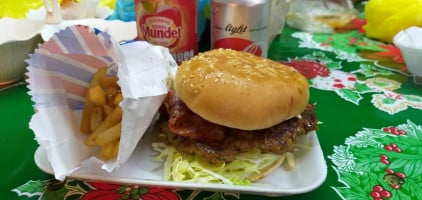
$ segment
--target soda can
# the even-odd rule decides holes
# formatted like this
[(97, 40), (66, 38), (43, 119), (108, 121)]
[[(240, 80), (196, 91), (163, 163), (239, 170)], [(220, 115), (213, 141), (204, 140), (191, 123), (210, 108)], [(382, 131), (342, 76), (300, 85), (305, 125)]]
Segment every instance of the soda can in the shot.
[(262, 57), (267, 57), (267, 54), (269, 46), (269, 32), (271, 4), (271, 0), (211, 0), (211, 49), (222, 48), (226, 48), (249, 52)]
[(170, 52), (177, 63), (180, 64), (184, 61), (189, 59), (198, 53), (197, 28), (197, 1), (187, 0), (134, 0), (135, 4), (137, 31), (138, 34), (137, 39), (147, 41), (153, 44), (163, 46), (169, 48)]

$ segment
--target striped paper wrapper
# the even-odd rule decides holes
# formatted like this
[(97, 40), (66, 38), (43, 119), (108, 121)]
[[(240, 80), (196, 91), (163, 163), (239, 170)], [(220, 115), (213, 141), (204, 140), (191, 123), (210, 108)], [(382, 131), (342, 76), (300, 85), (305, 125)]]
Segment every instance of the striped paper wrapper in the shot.
[[(94, 162), (103, 169), (112, 172), (127, 161), (154, 118), (168, 91), (168, 83), (171, 75), (176, 70), (177, 66), (167, 48), (152, 45), (142, 41), (134, 41), (121, 45), (114, 41), (108, 33), (86, 26), (74, 25), (66, 28), (53, 35), (50, 40), (41, 45), (29, 57), (27, 70), (29, 94), (33, 102), (36, 112), (32, 117), (29, 125), (41, 147), (45, 149), (56, 179), (63, 180), (75, 170), (82, 166), (83, 162)], [(121, 89), (124, 99), (120, 104), (123, 110), (122, 129), (119, 152), (117, 158), (106, 162), (101, 160), (98, 155), (98, 148), (89, 147), (83, 144), (87, 135), (79, 131), (80, 121), (86, 93), (93, 74), (100, 68), (104, 66), (108, 67), (108, 75), (118, 75)]]

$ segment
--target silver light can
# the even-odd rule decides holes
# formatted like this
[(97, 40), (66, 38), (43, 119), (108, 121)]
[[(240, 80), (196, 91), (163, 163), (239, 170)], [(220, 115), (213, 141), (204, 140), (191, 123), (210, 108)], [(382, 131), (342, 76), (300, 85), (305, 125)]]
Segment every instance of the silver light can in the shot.
[(269, 44), (269, 32), (271, 4), (271, 0), (211, 0), (211, 49), (222, 48), (226, 48), (249, 52), (262, 57), (267, 57), (267, 55)]

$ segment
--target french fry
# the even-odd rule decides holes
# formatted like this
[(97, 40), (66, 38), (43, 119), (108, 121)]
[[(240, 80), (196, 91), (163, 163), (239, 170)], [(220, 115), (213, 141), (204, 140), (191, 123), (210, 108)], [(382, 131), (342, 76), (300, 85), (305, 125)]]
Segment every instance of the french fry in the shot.
[(104, 160), (108, 160), (117, 157), (119, 149), (122, 124), (121, 124), (123, 112), (119, 104), (123, 99), (119, 86), (117, 83), (118, 79), (117, 76), (111, 77), (107, 77), (107, 68), (105, 67), (100, 69), (93, 75), (86, 95), (80, 128), (81, 132), (89, 134), (84, 143), (89, 146), (100, 146), (100, 157)]
[(116, 96), (117, 95), (119, 94), (119, 90), (117, 88), (111, 87), (109, 88), (107, 88), (104, 90), (104, 94), (106, 102), (107, 105), (114, 106), (114, 100)]
[(120, 140), (116, 141), (115, 140), (113, 151), (113, 156), (116, 157), (117, 157), (119, 151), (120, 141)]
[(119, 140), (115, 140), (115, 141), (108, 143), (102, 146), (100, 152), (100, 157), (104, 160), (108, 160), (117, 157), (120, 143)]
[(82, 114), (81, 120), (80, 129), (81, 132), (86, 134), (90, 133), (91, 129), (91, 125), (90, 127), (91, 121), (91, 112), (93, 105), (93, 103), (88, 99), (90, 98), (86, 98), (84, 104), (84, 108)]
[(114, 107), (110, 106), (106, 104), (105, 106), (104, 104), (102, 108), (107, 116), (108, 115), (114, 110)]
[(95, 87), (93, 86), (99, 85), (100, 79), (104, 79), (102, 78), (106, 77), (107, 71), (107, 67), (103, 67), (101, 68), (100, 68), (94, 73), (92, 78), (90, 82), (90, 87)]
[(119, 93), (119, 95), (118, 93), (114, 99), (114, 103), (113, 101), (114, 105), (118, 106), (123, 99), (123, 97), (121, 93)]
[(100, 152), (100, 156), (103, 160), (107, 160), (111, 159), (115, 157), (114, 152), (114, 146), (115, 146), (114, 142), (111, 142), (106, 144), (102, 146), (101, 147)]
[(119, 139), (121, 135), (122, 124), (120, 123), (117, 124), (104, 131), (99, 133), (95, 138), (94, 136), (94, 140), (98, 145), (102, 146), (106, 144), (114, 141)]
[(90, 124), (91, 132), (103, 122), (103, 109), (100, 107), (93, 107), (90, 114)]
[(88, 94), (89, 92), (88, 96), (90, 100), (94, 105), (99, 106), (105, 105), (106, 103), (105, 93), (103, 89), (98, 85), (91, 87), (90, 89), (89, 87)]
[[(93, 105), (93, 103), (91, 102), (89, 97), (88, 96), (89, 95), (88, 91), (85, 99), (83, 112), (80, 126), (80, 131), (87, 134), (90, 133), (91, 128), (90, 125), (90, 115)], [(101, 68), (94, 73), (90, 83), (89, 89), (99, 84), (99, 79), (100, 81), (101, 77), (105, 77), (107, 72), (107, 68), (106, 67), (102, 67), (104, 68)]]
[(86, 145), (90, 146), (94, 146), (98, 145), (94, 139), (96, 136), (108, 129), (112, 127), (118, 123), (121, 122), (122, 118), (122, 108), (119, 106), (117, 106), (101, 123), (96, 128), (86, 139), (85, 142)]
[(119, 88), (118, 83), (117, 85), (118, 78), (117, 76), (113, 76), (111, 77), (101, 77), (101, 79), (99, 79), (99, 85), (103, 88)]

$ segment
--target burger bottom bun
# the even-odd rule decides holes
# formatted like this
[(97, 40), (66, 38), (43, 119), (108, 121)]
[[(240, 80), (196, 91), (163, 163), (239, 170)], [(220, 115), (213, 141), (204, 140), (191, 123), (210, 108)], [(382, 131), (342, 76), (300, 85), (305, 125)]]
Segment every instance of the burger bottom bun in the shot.
[(246, 179), (252, 182), (261, 179), (269, 174), (280, 167), (280, 166), (285, 160), (286, 159), (284, 155), (281, 155), (271, 163), (268, 165), (260, 169), (254, 173), (247, 175), (247, 177)]
[(187, 61), (183, 62), (179, 67), (175, 79), (175, 87), (176, 93), (192, 111), (211, 122), (233, 128), (245, 130), (254, 130), (268, 128), (283, 121), (298, 115), (304, 110), (308, 103), (309, 99), (309, 88), (307, 79), (293, 68), (271, 60), (259, 57), (249, 53), (226, 49), (217, 49), (201, 53)]

